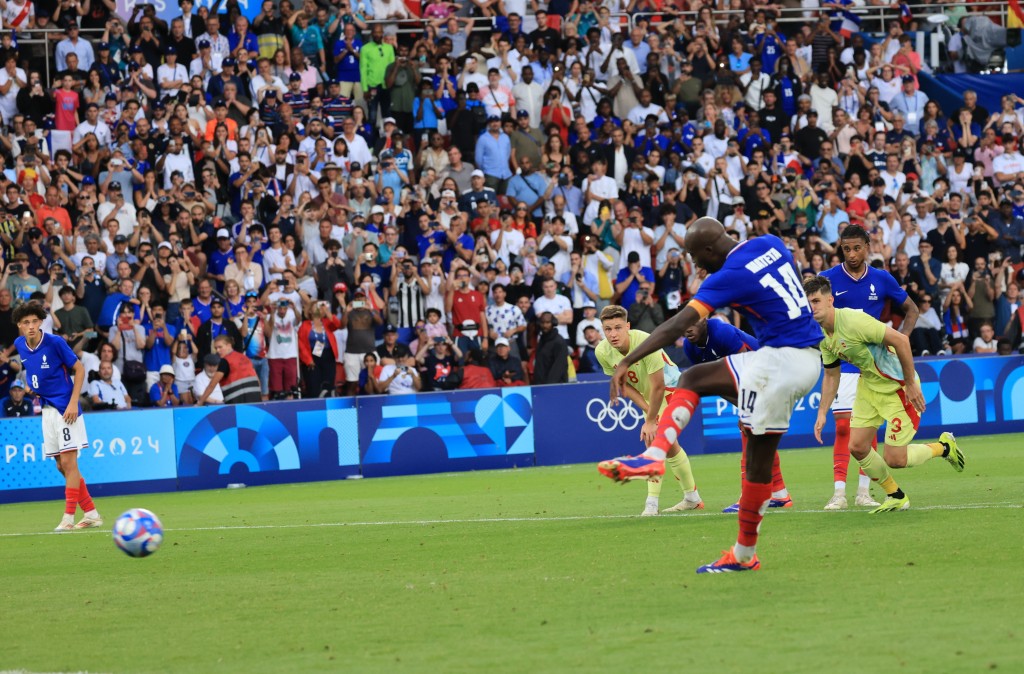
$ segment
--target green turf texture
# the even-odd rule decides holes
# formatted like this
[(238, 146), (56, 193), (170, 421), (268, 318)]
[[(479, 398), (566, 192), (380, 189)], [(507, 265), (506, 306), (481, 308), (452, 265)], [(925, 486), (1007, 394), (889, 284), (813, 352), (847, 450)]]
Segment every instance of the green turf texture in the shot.
[[(115, 548), (107, 530), (38, 535), (58, 524), (62, 503), (0, 505), (0, 670), (120, 672), (816, 672), (1024, 672), (1022, 541), (1022, 435), (961, 438), (969, 463), (961, 475), (940, 459), (896, 475), (913, 502), (909, 512), (870, 516), (862, 509), (828, 514), (820, 510), (831, 494), (831, 448), (783, 452), (783, 467), (796, 504), (792, 510), (770, 512), (762, 527), (760, 572), (711, 576), (693, 573), (735, 540), (736, 517), (718, 512), (739, 494), (738, 455), (694, 456), (692, 463), (707, 511), (639, 519), (646, 492), (644, 484), (614, 485), (589, 465), (105, 498), (97, 502), (108, 523), (129, 506), (150, 508), (168, 528), (162, 549), (147, 559), (131, 559)], [(681, 493), (672, 479), (664, 485), (662, 508), (675, 504)]]

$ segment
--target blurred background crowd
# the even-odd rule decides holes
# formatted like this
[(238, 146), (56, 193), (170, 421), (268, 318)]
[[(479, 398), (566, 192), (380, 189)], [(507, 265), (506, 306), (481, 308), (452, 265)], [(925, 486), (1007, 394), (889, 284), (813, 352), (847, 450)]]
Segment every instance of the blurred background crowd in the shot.
[[(942, 24), (944, 69), (980, 73), (1001, 57), (989, 38), (1002, 10), (985, 5), (736, 0), (718, 5), (654, 0), (467, 0), (463, 2), (265, 0), (250, 21), (235, 0), (202, 7), (180, 0), (178, 18), (162, 19), (153, 4), (139, 4), (123, 17), (112, 0), (0, 0), (0, 206), (0, 395), (5, 415), (33, 413), (13, 350), (12, 308), (40, 301), (51, 314), (45, 329), (68, 340), (89, 369), (87, 397), (96, 410), (564, 382), (597, 369), (593, 348), (603, 339), (597, 313), (610, 302), (626, 306), (633, 328), (650, 331), (681, 308), (702, 281), (684, 251), (687, 226), (700, 216), (716, 216), (738, 241), (771, 233), (783, 237), (805, 275), (840, 264), (839, 234), (852, 223), (869, 232), (869, 264), (890, 270), (922, 310), (914, 338), (915, 354), (1012, 353), (1022, 348), (1021, 253), (1024, 242), (1024, 99), (1010, 92), (987, 110), (970, 90), (952, 110), (922, 93), (919, 79), (931, 68), (915, 49), (914, 33)], [(739, 315), (724, 307), (720, 317), (741, 326)]]

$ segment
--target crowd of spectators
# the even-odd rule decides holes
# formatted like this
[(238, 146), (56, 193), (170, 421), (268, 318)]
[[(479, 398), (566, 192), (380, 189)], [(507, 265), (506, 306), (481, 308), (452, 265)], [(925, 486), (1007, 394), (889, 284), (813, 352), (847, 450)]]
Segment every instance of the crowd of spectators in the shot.
[(770, 233), (783, 237), (805, 275), (839, 264), (837, 239), (853, 223), (870, 234), (870, 263), (891, 271), (922, 310), (913, 343), (916, 354), (1013, 352), (1022, 347), (1021, 252), (1024, 241), (1024, 99), (1007, 93), (998, 109), (985, 110), (970, 90), (957, 110), (943, 110), (919, 90), (923, 62), (907, 32), (917, 27), (913, 16), (893, 9), (885, 25), (864, 26), (844, 2), (801, 1), (798, 21), (779, 22), (780, 5), (742, 1), (723, 7), (695, 4), (680, 16), (654, 0), (622, 2), (493, 0), (426, 1), (417, 13), (398, 0), (264, 0), (251, 23), (233, 0), (213, 10), (179, 0), (183, 17), (165, 23), (147, 3), (122, 20), (110, 0), (1, 0), (0, 81), (0, 389), (15, 414), (26, 405), (13, 350), (12, 307), (38, 301), (51, 313), (45, 328), (69, 341), (89, 370), (88, 400), (94, 408), (125, 408), (564, 382), (595, 369), (594, 348), (602, 338), (597, 312), (610, 302), (626, 306), (633, 327), (649, 331), (679, 310), (702, 281), (683, 248), (688, 225), (702, 215), (717, 217), (738, 241)]

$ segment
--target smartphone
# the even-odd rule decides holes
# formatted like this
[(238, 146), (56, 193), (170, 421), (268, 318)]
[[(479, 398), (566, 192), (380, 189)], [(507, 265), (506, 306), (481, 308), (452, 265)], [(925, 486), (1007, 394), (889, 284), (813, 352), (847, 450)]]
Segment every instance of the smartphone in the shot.
[(94, 339), (98, 336), (98, 332), (94, 330), (91, 330), (83, 332), (83, 337), (87, 338), (88, 339)]

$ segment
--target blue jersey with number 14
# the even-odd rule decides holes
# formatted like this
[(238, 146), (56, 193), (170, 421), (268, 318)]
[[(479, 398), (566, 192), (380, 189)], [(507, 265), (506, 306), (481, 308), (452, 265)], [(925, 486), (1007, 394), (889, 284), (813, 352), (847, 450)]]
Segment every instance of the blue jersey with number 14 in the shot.
[[(852, 276), (846, 269), (845, 265), (841, 264), (822, 272), (821, 276), (828, 278), (831, 284), (835, 307), (857, 309), (880, 321), (888, 300), (901, 307), (909, 296), (893, 276), (887, 271), (870, 266), (866, 266), (866, 272), (859, 279)], [(841, 372), (858, 373), (860, 369), (844, 360), (841, 365)]]
[[(24, 337), (18, 337), (14, 342), (22, 362), (24, 379), (29, 389), (40, 397), (43, 406), (52, 406), (63, 414), (69, 404), (74, 387), (73, 368), (79, 360), (64, 339), (44, 333), (39, 344), (33, 349), (29, 347)], [(77, 411), (81, 414), (81, 405)]]
[(690, 304), (704, 317), (721, 307), (730, 306), (745, 315), (753, 327), (758, 341), (762, 347), (788, 347), (801, 348), (819, 345), (824, 336), (811, 311), (791, 254), (779, 238), (770, 234), (748, 240), (736, 246), (727, 256), (723, 267), (707, 277)]

